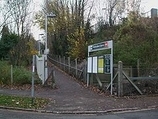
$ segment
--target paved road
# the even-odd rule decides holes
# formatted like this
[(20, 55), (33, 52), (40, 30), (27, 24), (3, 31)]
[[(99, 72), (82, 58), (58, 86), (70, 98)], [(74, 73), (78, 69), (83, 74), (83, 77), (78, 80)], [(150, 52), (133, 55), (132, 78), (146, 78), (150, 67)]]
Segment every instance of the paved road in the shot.
[(118, 113), (114, 114), (96, 115), (58, 115), (45, 113), (41, 113), (25, 112), (16, 111), (2, 110), (0, 108), (0, 119), (158, 119), (158, 110), (141, 111), (139, 112)]

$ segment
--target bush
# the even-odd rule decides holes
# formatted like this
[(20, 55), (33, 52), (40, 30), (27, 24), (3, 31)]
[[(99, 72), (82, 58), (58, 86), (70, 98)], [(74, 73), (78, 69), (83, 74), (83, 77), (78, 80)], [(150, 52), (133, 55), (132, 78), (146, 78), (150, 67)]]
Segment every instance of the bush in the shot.
[(26, 84), (30, 84), (31, 82), (31, 72), (27, 70), (25, 69), (27, 68), (21, 67), (17, 67), (13, 68), (13, 80), (14, 84), (18, 84), (21, 85)]
[(10, 67), (6, 61), (0, 61), (0, 84), (9, 84), (10, 82), (10, 76), (11, 78), (10, 71)]
[[(31, 82), (31, 71), (29, 71), (24, 67), (14, 67), (13, 70), (13, 84), (17, 85), (30, 84)], [(5, 61), (0, 61), (0, 84), (4, 84), (8, 85), (11, 84), (11, 66)]]

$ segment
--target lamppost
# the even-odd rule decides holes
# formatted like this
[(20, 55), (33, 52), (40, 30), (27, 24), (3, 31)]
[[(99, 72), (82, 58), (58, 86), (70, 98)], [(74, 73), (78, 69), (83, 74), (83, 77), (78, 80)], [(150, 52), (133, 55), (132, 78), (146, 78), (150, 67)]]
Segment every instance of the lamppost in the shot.
[(47, 29), (48, 22), (48, 18), (53, 18), (57, 16), (53, 13), (49, 13), (51, 14), (46, 14), (45, 17), (45, 40), (46, 38), (45, 43), (45, 48), (44, 52), (45, 56), (45, 72), (44, 83), (45, 81), (48, 77), (48, 73), (47, 60), (47, 56), (49, 52), (48, 45), (48, 40), (47, 33), (48, 27)]

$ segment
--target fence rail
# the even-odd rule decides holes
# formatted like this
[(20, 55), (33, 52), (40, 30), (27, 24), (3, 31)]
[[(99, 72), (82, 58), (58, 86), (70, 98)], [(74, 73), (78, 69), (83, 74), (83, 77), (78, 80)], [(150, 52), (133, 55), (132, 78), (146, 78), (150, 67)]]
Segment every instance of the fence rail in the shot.
[[(157, 76), (158, 72), (154, 72), (153, 74), (155, 75), (148, 75), (152, 73), (149, 73), (157, 70), (153, 69), (144, 69), (139, 68), (139, 72), (138, 70), (137, 68), (127, 67), (122, 67), (121, 73), (122, 71), (123, 73), (122, 78), (123, 79), (118, 79), (118, 75), (116, 75), (118, 71), (118, 65), (114, 65), (114, 69), (113, 67), (114, 73), (114, 79), (117, 79), (112, 83), (115, 85), (113, 85), (115, 89), (114, 90), (114, 94), (116, 91), (117, 95), (132, 95), (137, 93), (138, 92), (141, 94), (154, 93), (158, 93), (158, 78)], [(58, 56), (48, 56), (48, 59), (54, 64), (64, 71), (78, 79), (86, 83), (87, 81), (87, 62), (85, 59), (85, 61), (81, 63), (76, 59), (74, 60), (70, 59), (70, 57), (67, 58)], [(91, 74), (90, 79), (90, 84), (99, 86), (104, 90), (109, 89), (110, 85), (110, 80), (109, 75), (105, 74), (97, 74), (97, 77), (94, 76), (96, 75), (95, 74)], [(121, 90), (125, 91), (124, 92), (124, 94), (123, 94), (119, 92)], [(117, 84), (121, 82), (118, 80), (121, 80), (122, 83), (119, 85)], [(142, 70), (146, 72), (141, 73)], [(138, 78), (138, 73), (139, 73), (139, 77)], [(95, 78), (93, 80), (93, 77), (95, 77)], [(99, 82), (98, 80), (99, 78)], [(148, 70), (148, 73), (147, 71)], [(119, 76), (120, 78), (120, 75)], [(128, 80), (125, 80), (126, 79)]]
[(87, 70), (86, 72), (87, 66), (86, 68), (87, 64), (86, 66), (86, 61), (81, 63), (79, 63), (77, 59), (73, 60), (72, 61), (70, 57), (64, 58), (66, 57), (61, 58), (60, 56), (48, 56), (50, 62), (51, 62), (57, 66), (64, 71), (78, 79), (82, 81), (86, 82), (86, 76)]

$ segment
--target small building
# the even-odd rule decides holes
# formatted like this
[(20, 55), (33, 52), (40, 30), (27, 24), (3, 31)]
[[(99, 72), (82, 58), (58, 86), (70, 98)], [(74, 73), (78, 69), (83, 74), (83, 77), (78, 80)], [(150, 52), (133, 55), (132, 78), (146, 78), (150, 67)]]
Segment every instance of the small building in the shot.
[(152, 8), (151, 11), (151, 18), (158, 17), (158, 9), (154, 8)]

